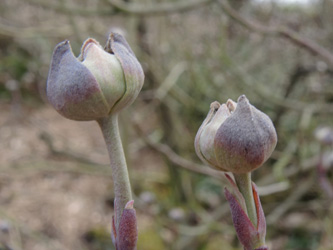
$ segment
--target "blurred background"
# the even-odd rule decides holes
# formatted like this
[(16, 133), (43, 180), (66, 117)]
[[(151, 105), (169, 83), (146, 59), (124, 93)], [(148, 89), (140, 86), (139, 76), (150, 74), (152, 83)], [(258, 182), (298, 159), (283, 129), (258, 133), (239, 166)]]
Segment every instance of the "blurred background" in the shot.
[(137, 211), (139, 232), (138, 250), (184, 249), (217, 250), (241, 249), (232, 224), (229, 207), (223, 195), (225, 179), (201, 164), (194, 151), (194, 138), (213, 101), (225, 102), (230, 98), (235, 100), (242, 94), (246, 94), (252, 104), (269, 115), (275, 124), (279, 139), (277, 147), (270, 160), (252, 174), (259, 188), (267, 222), (267, 244), (271, 250), (286, 249), (333, 249), (333, 147), (333, 2), (329, 0), (306, 1), (222, 0), (124, 0), (1, 0), (0, 5), (0, 249), (27, 250), (81, 249), (85, 250), (114, 249), (110, 239), (110, 227), (113, 210), (113, 187), (108, 156), (101, 133), (95, 122), (77, 122), (68, 120), (59, 115), (48, 103), (45, 96), (45, 88), (51, 56), (56, 44), (66, 39), (70, 40), (75, 55), (79, 56), (81, 44), (89, 37), (95, 37), (103, 46), (110, 31), (123, 33), (142, 64), (146, 75), (144, 87), (135, 103), (120, 115), (120, 124)]

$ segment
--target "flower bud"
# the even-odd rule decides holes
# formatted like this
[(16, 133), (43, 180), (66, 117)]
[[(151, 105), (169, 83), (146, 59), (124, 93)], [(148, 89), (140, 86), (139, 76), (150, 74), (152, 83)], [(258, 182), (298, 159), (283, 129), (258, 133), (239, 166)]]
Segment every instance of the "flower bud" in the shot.
[(196, 136), (195, 143), (196, 153), (203, 162), (207, 163), (212, 167), (219, 170), (232, 172), (237, 174), (250, 172), (259, 167), (269, 158), (275, 147), (277, 142), (277, 135), (272, 122), (268, 116), (251, 105), (245, 95), (241, 95), (238, 100), (238, 104), (229, 99), (226, 104), (221, 105), (216, 102), (212, 103), (210, 111), (200, 128)]
[(50, 102), (58, 112), (69, 119), (86, 121), (98, 119), (119, 111), (133, 102), (141, 89), (143, 84), (144, 76), (142, 68), (131, 49), (124, 38), (120, 34), (112, 33), (107, 42), (105, 49), (95, 40), (90, 38), (83, 44), (80, 56), (75, 58), (68, 41), (60, 42), (56, 47), (53, 54), (47, 84), (47, 96)]

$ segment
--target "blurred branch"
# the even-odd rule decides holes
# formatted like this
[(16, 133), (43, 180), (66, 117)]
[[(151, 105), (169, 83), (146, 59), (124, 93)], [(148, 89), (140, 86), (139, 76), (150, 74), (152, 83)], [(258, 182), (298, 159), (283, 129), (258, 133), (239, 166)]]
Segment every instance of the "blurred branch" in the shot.
[(296, 204), (298, 200), (299, 200), (307, 193), (308, 193), (314, 184), (314, 180), (311, 176), (312, 179), (304, 180), (299, 181), (299, 184), (297, 185), (292, 189), (293, 191), (289, 197), (282, 203), (277, 207), (268, 215), (266, 220), (268, 224), (274, 224), (291, 208)]
[(106, 7), (97, 9), (93, 9), (81, 8), (77, 6), (73, 6), (69, 7), (70, 6), (65, 6), (62, 4), (54, 4), (49, 1), (37, 0), (27, 0), (25, 1), (31, 4), (36, 5), (59, 12), (66, 14), (74, 15), (87, 16), (107, 16), (113, 14), (114, 14), (114, 12), (112, 8), (108, 8)]
[[(312, 73), (315, 69), (313, 68), (309, 69), (302, 66), (296, 65), (298, 66), (294, 69), (289, 78), (289, 80), (285, 89), (284, 92), (283, 96), (285, 99), (289, 97), (296, 85), (302, 79), (303, 79)], [(274, 123), (277, 128), (280, 121), (280, 119), (287, 109), (285, 107), (279, 106), (277, 109), (276, 114), (274, 119)]]
[(320, 185), (322, 189), (326, 194), (331, 201), (333, 201), (333, 187), (327, 175), (327, 170), (324, 166), (323, 161), (323, 153), (321, 153), (319, 162), (318, 162), (317, 166), (317, 170), (318, 180)]
[(36, 38), (34, 37), (39, 36), (47, 36), (51, 37), (58, 36), (67, 36), (71, 34), (71, 27), (67, 25), (65, 25), (60, 28), (49, 26), (45, 26), (45, 25), (37, 27), (28, 27), (24, 28), (20, 27), (16, 27), (12, 25), (6, 25), (0, 22), (0, 35), (11, 37)]
[(114, 14), (119, 12), (132, 15), (157, 15), (168, 14), (176, 12), (182, 12), (191, 10), (208, 4), (217, 0), (191, 0), (193, 1), (186, 0), (178, 2), (168, 2), (157, 4), (150, 5), (144, 4), (128, 3), (122, 2), (115, 0), (106, 0), (113, 8), (105, 8), (93, 9), (81, 8), (77, 6), (73, 6), (69, 7), (61, 4), (53, 4), (47, 1), (37, 0), (26, 0), (31, 4), (38, 5), (59, 12), (66, 14), (78, 15), (87, 16), (104, 16)]
[(232, 62), (234, 67), (229, 72), (235, 72), (239, 78), (240, 82), (256, 90), (256, 94), (273, 104), (280, 106), (287, 109), (295, 110), (303, 112), (324, 113), (333, 113), (333, 105), (329, 103), (309, 102), (304, 102), (300, 101), (290, 98), (277, 95), (271, 91), (271, 89), (262, 84), (259, 86), (255, 85), (256, 81), (251, 75), (246, 72), (241, 68), (239, 66), (236, 62)]
[(179, 79), (181, 75), (187, 68), (187, 64), (184, 62), (179, 62), (173, 67), (168, 75), (165, 79), (160, 85), (157, 90), (154, 91), (154, 98), (159, 99), (157, 100), (161, 101), (167, 96), (171, 89), (175, 86)]
[(324, 60), (333, 68), (333, 54), (328, 50), (317, 43), (313, 41), (300, 36), (298, 33), (291, 30), (285, 27), (268, 27), (261, 24), (255, 23), (252, 21), (246, 19), (241, 15), (231, 8), (231, 7), (226, 0), (218, 0), (223, 10), (228, 16), (241, 25), (251, 31), (260, 33), (266, 35), (280, 36), (289, 40), (296, 45), (305, 49), (314, 54), (320, 56)]
[[(224, 181), (226, 178), (223, 173), (209, 168), (207, 166), (195, 163), (184, 158), (180, 156), (171, 149), (168, 145), (155, 142), (148, 136), (142, 136), (142, 138), (147, 145), (151, 148), (161, 153), (167, 157), (172, 163), (183, 168), (191, 171), (197, 173), (213, 177)], [(138, 127), (139, 126), (137, 124), (136, 127)], [(138, 128), (136, 129), (139, 130)]]
[(49, 234), (44, 231), (39, 231), (35, 230), (30, 227), (24, 222), (19, 218), (16, 217), (18, 216), (13, 216), (4, 208), (0, 208), (0, 217), (5, 219), (9, 221), (12, 226), (11, 225), (11, 230), (14, 236), (15, 241), (14, 239), (13, 243), (16, 245), (14, 247), (5, 249), (1, 248), (0, 249), (3, 250), (13, 249), (16, 250), (20, 250), (24, 249), (23, 246), (24, 245), (22, 237), (23, 235), (29, 238), (38, 239), (40, 243), (41, 242), (48, 242), (48, 249), (50, 250), (59, 249), (56, 247), (60, 247), (62, 249), (66, 249), (66, 247), (61, 241), (57, 240), (55, 245), (55, 239), (50, 236)]
[(136, 15), (155, 15), (168, 14), (176, 12), (182, 12), (191, 10), (211, 3), (217, 0), (187, 0), (176, 2), (167, 2), (156, 4), (145, 4), (127, 3), (116, 0), (107, 0), (108, 4), (109, 3), (119, 11), (123, 12), (127, 14)]
[[(75, 36), (78, 41), (83, 40), (83, 37), (81, 37), (81, 33), (78, 25), (77, 24), (75, 17), (76, 16), (72, 13), (74, 12), (69, 12), (67, 16), (70, 24), (72, 28), (72, 30)], [(64, 9), (67, 6), (66, 3), (68, 1), (62, 0), (60, 2)]]
[[(283, 172), (282, 176), (286, 179), (289, 179), (297, 175), (314, 169), (317, 165), (320, 159), (320, 157), (316, 155), (312, 157), (305, 160), (298, 164), (292, 164), (288, 165)], [(264, 177), (257, 181), (257, 183), (262, 185), (274, 182), (276, 178), (275, 177), (274, 175), (268, 175)]]
[(271, 185), (259, 186), (257, 187), (259, 192), (260, 196), (265, 196), (280, 192), (287, 190), (291, 187), (290, 186), (289, 182), (285, 181), (281, 181), (281, 182), (270, 184)]
[(49, 150), (52, 156), (61, 157), (62, 157), (76, 161), (84, 164), (102, 166), (107, 166), (107, 164), (105, 164), (93, 161), (83, 156), (73, 152), (71, 152), (67, 150), (59, 150), (55, 148), (53, 141), (53, 139), (50, 134), (44, 131), (45, 132), (41, 132), (40, 136), (39, 136), (41, 140), (45, 143)]
[[(141, 137), (148, 146), (154, 150), (164, 155), (174, 164), (183, 168), (191, 171), (197, 173), (209, 176), (223, 181), (225, 185), (229, 185), (229, 180), (228, 182), (223, 172), (221, 171), (214, 170), (205, 165), (198, 164), (184, 158), (180, 156), (171, 149), (168, 145), (155, 142), (148, 136), (144, 136), (142, 131), (138, 124), (134, 124), (135, 129), (141, 136)], [(259, 194), (263, 196), (269, 195), (283, 191), (287, 190), (289, 188), (289, 184), (286, 182), (282, 182), (278, 183), (274, 183), (269, 185), (258, 187)]]

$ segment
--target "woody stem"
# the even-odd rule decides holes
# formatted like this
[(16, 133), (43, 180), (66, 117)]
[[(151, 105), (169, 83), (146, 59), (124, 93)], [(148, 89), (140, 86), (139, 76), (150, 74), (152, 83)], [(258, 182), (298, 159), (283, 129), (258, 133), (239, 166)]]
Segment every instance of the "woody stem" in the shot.
[(130, 183), (128, 173), (125, 156), (120, 136), (118, 125), (118, 114), (116, 114), (97, 120), (97, 121), (102, 131), (107, 147), (110, 159), (111, 166), (112, 172), (112, 177), (114, 186), (115, 200), (115, 206), (116, 230), (118, 230), (120, 219), (123, 211), (128, 201), (132, 200), (132, 196)]
[(247, 173), (241, 174), (234, 174), (235, 181), (237, 185), (239, 190), (243, 196), (245, 201), (248, 216), (251, 221), (256, 228), (257, 226), (257, 214), (253, 195), (252, 186), (251, 176), (251, 172)]

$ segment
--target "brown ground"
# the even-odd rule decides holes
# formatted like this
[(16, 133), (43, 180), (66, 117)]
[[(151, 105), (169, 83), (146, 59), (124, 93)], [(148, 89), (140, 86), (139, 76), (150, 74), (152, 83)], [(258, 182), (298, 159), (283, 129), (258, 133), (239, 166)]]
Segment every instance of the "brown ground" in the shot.
[[(93, 230), (102, 231), (107, 240), (112, 213), (112, 200), (113, 196), (111, 174), (107, 152), (98, 126), (93, 122), (76, 122), (65, 119), (48, 106), (31, 110), (24, 110), (18, 115), (11, 112), (11, 106), (3, 103), (0, 107), (0, 205), (0, 221), (1, 241), (16, 249), (44, 250), (49, 249), (87, 249), (87, 232)], [(141, 162), (146, 160), (138, 151), (138, 147), (132, 147), (131, 156), (140, 155)], [(141, 231), (149, 223), (141, 216)], [(149, 166), (148, 162), (143, 166)]]

